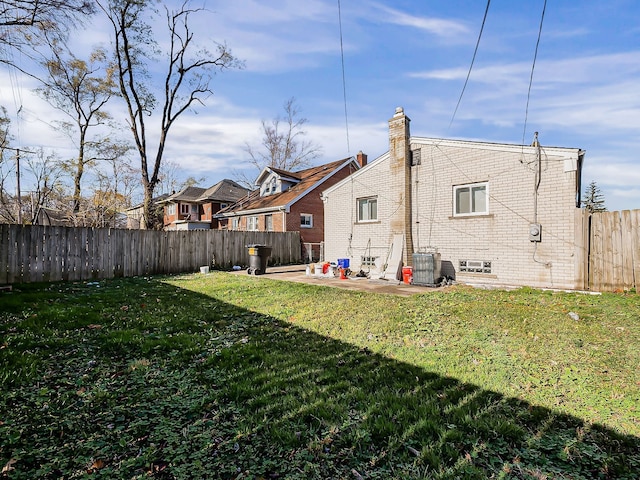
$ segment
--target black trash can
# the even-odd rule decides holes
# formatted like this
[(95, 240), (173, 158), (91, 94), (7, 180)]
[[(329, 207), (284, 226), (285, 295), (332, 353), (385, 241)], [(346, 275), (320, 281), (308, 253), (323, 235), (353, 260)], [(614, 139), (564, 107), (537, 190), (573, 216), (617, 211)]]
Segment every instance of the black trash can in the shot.
[(266, 273), (267, 263), (268, 259), (271, 253), (272, 248), (270, 246), (258, 244), (254, 244), (250, 245), (247, 245), (249, 256), (249, 267), (247, 271), (248, 274), (260, 275)]

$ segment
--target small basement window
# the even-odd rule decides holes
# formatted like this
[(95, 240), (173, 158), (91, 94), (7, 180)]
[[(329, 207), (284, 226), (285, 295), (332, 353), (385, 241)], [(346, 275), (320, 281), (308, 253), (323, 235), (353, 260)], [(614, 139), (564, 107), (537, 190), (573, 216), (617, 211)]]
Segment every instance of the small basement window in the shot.
[(470, 260), (459, 260), (459, 272), (477, 273), (492, 274), (492, 261)]
[(377, 257), (371, 256), (362, 256), (361, 258), (361, 262), (362, 266), (375, 266), (375, 262)]

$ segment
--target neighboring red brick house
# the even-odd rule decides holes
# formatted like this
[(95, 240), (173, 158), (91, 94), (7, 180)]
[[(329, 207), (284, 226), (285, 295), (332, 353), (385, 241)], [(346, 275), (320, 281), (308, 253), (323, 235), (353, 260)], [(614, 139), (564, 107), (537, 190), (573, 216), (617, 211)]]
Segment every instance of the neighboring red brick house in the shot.
[[(318, 259), (320, 243), (324, 241), (324, 206), (320, 195), (323, 191), (353, 173), (366, 164), (367, 156), (360, 152), (356, 158), (352, 157), (295, 172), (286, 171), (271, 167), (265, 167), (256, 180), (257, 188), (249, 196), (213, 215), (219, 222), (219, 229), (254, 231), (299, 231), (303, 245), (307, 250), (304, 254)], [(308, 250), (313, 248), (313, 254)]]
[(191, 186), (169, 196), (161, 202), (164, 204), (164, 230), (183, 230), (218, 229), (218, 220), (213, 217), (215, 213), (231, 204), (248, 195), (250, 191), (231, 180), (225, 179), (207, 189)]

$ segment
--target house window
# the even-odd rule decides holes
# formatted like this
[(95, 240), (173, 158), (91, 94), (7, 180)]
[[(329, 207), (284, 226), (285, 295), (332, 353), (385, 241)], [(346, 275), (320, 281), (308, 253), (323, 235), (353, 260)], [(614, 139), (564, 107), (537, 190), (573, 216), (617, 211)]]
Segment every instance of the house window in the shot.
[(250, 231), (258, 231), (258, 217), (256, 216), (251, 216), (247, 218), (247, 230)]
[(232, 219), (232, 230), (239, 230), (239, 217), (238, 219), (237, 217)]
[(167, 214), (170, 215), (175, 215), (176, 213), (176, 204), (172, 204), (174, 203), (167, 205)]
[(367, 198), (362, 198), (357, 200), (358, 216), (358, 222), (366, 222), (377, 221), (377, 197), (371, 197)]
[(479, 215), (484, 214), (488, 214), (488, 183), (477, 183), (477, 184), (454, 186), (453, 190), (454, 200), (454, 216)]
[(265, 215), (265, 230), (268, 231), (273, 231), (273, 216), (269, 214), (270, 215)]
[(190, 212), (190, 204), (186, 204), (182, 203), (180, 205), (180, 214), (185, 215), (189, 214)]
[(313, 216), (310, 214), (301, 214), (300, 219), (300, 224), (301, 228), (312, 228), (313, 226)]
[(220, 205), (220, 209), (223, 209), (227, 207), (229, 205), (226, 203), (221, 203)]

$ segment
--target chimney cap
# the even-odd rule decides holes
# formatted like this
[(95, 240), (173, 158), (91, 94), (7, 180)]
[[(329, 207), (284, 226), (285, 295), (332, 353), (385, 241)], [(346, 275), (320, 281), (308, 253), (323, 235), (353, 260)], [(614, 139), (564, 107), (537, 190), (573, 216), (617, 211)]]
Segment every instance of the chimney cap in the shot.
[(403, 115), (404, 114), (404, 110), (403, 107), (399, 107), (401, 106), (397, 107), (396, 106), (395, 112), (395, 116)]

